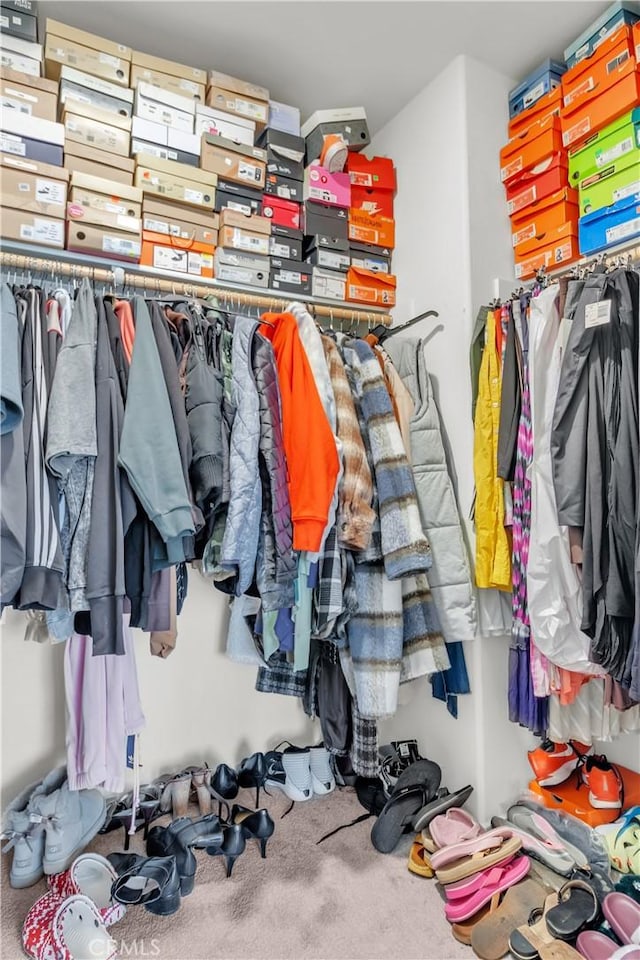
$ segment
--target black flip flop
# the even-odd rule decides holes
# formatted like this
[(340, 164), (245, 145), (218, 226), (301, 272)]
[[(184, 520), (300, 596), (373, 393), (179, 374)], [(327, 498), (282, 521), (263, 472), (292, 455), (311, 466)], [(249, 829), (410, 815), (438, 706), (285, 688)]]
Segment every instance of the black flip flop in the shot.
[(593, 927), (599, 920), (601, 915), (600, 906), (597, 895), (592, 885), (581, 879), (575, 879), (569, 881), (562, 886), (558, 894), (559, 901), (557, 906), (551, 908), (545, 916), (547, 927), (550, 933), (557, 939), (565, 941), (574, 941), (583, 930)]
[(418, 832), (426, 828), (431, 821), (437, 816), (446, 812), (449, 808), (462, 807), (468, 799), (473, 791), (473, 787), (470, 784), (453, 793), (451, 793), (445, 788), (439, 791), (437, 796), (432, 801), (428, 803), (419, 811), (414, 819), (413, 824), (414, 829)]
[(440, 786), (442, 774), (438, 764), (428, 759), (419, 759), (408, 766), (399, 776), (392, 791), (391, 796), (406, 787), (420, 785), (424, 786), (427, 796), (425, 803), (434, 799)]
[(374, 847), (381, 853), (390, 853), (394, 850), (406, 829), (411, 826), (414, 817), (418, 810), (423, 806), (428, 795), (428, 787), (423, 783), (417, 783), (399, 789), (395, 789), (392, 795), (386, 803), (371, 830), (371, 840)]

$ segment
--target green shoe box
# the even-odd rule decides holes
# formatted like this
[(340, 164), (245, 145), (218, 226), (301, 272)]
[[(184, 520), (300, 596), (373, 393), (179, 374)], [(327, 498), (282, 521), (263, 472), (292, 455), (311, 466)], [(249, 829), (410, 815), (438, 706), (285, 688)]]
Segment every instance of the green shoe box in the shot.
[(579, 150), (569, 152), (569, 182), (571, 186), (580, 188), (583, 181), (595, 173), (616, 163), (618, 170), (634, 161), (631, 155), (640, 145), (640, 109), (636, 108), (600, 130), (595, 132)]
[(611, 205), (640, 191), (640, 149), (634, 148), (630, 153), (597, 171), (580, 182), (579, 193), (579, 210), (581, 216)]

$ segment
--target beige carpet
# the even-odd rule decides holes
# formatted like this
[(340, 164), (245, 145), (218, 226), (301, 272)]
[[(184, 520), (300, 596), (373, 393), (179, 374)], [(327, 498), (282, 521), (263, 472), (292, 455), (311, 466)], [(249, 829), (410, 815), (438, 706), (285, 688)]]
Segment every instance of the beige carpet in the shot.
[[(297, 806), (282, 820), (278, 819), (290, 803), (280, 793), (264, 800), (276, 822), (276, 832), (268, 844), (266, 860), (261, 860), (256, 842), (250, 842), (227, 881), (222, 860), (199, 851), (195, 891), (182, 901), (181, 910), (169, 918), (157, 918), (140, 907), (130, 908), (124, 919), (109, 930), (121, 947), (121, 956), (162, 960), (291, 960), (301, 958), (320, 960), (446, 960), (473, 956), (472, 951), (452, 939), (434, 882), (411, 875), (406, 868), (407, 837), (396, 855), (379, 855), (368, 840), (372, 820), (348, 828), (316, 847), (315, 841), (334, 827), (349, 822), (363, 812), (353, 791), (345, 790)], [(19, 960), (22, 956), (20, 936), (22, 921), (29, 907), (45, 890), (44, 881), (26, 890), (11, 890), (8, 881), (10, 854), (3, 856), (1, 910), (2, 960)], [(99, 836), (90, 847), (103, 854), (122, 849), (121, 832)], [(135, 838), (135, 849), (143, 852), (140, 832)]]

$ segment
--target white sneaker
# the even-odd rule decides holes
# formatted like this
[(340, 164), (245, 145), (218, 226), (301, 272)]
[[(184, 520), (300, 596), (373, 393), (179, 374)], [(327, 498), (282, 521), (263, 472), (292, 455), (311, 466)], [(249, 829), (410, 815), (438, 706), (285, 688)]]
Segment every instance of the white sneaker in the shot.
[(313, 791), (310, 764), (310, 749), (291, 746), (282, 752), (276, 751), (269, 751), (265, 756), (267, 771), (264, 783), (265, 787), (276, 787), (284, 792), (291, 801), (304, 802), (313, 797)]
[(315, 795), (324, 796), (334, 791), (336, 783), (330, 763), (330, 755), (327, 749), (323, 746), (319, 746), (310, 748), (310, 768), (312, 788)]

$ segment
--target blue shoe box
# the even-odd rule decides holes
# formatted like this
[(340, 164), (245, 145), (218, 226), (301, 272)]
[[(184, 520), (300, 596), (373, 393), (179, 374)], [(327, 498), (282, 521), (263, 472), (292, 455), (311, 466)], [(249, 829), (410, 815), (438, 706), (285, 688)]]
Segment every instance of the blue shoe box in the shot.
[(511, 118), (532, 106), (540, 98), (560, 85), (561, 78), (566, 69), (563, 63), (548, 59), (515, 88), (509, 92), (509, 114)]
[(640, 3), (629, 0), (617, 0), (572, 43), (564, 52), (567, 70), (586, 57), (590, 56), (602, 41), (624, 25), (632, 25), (640, 19)]
[(592, 254), (640, 236), (640, 192), (622, 199), (611, 205), (587, 214), (579, 219), (579, 248), (581, 254)]

